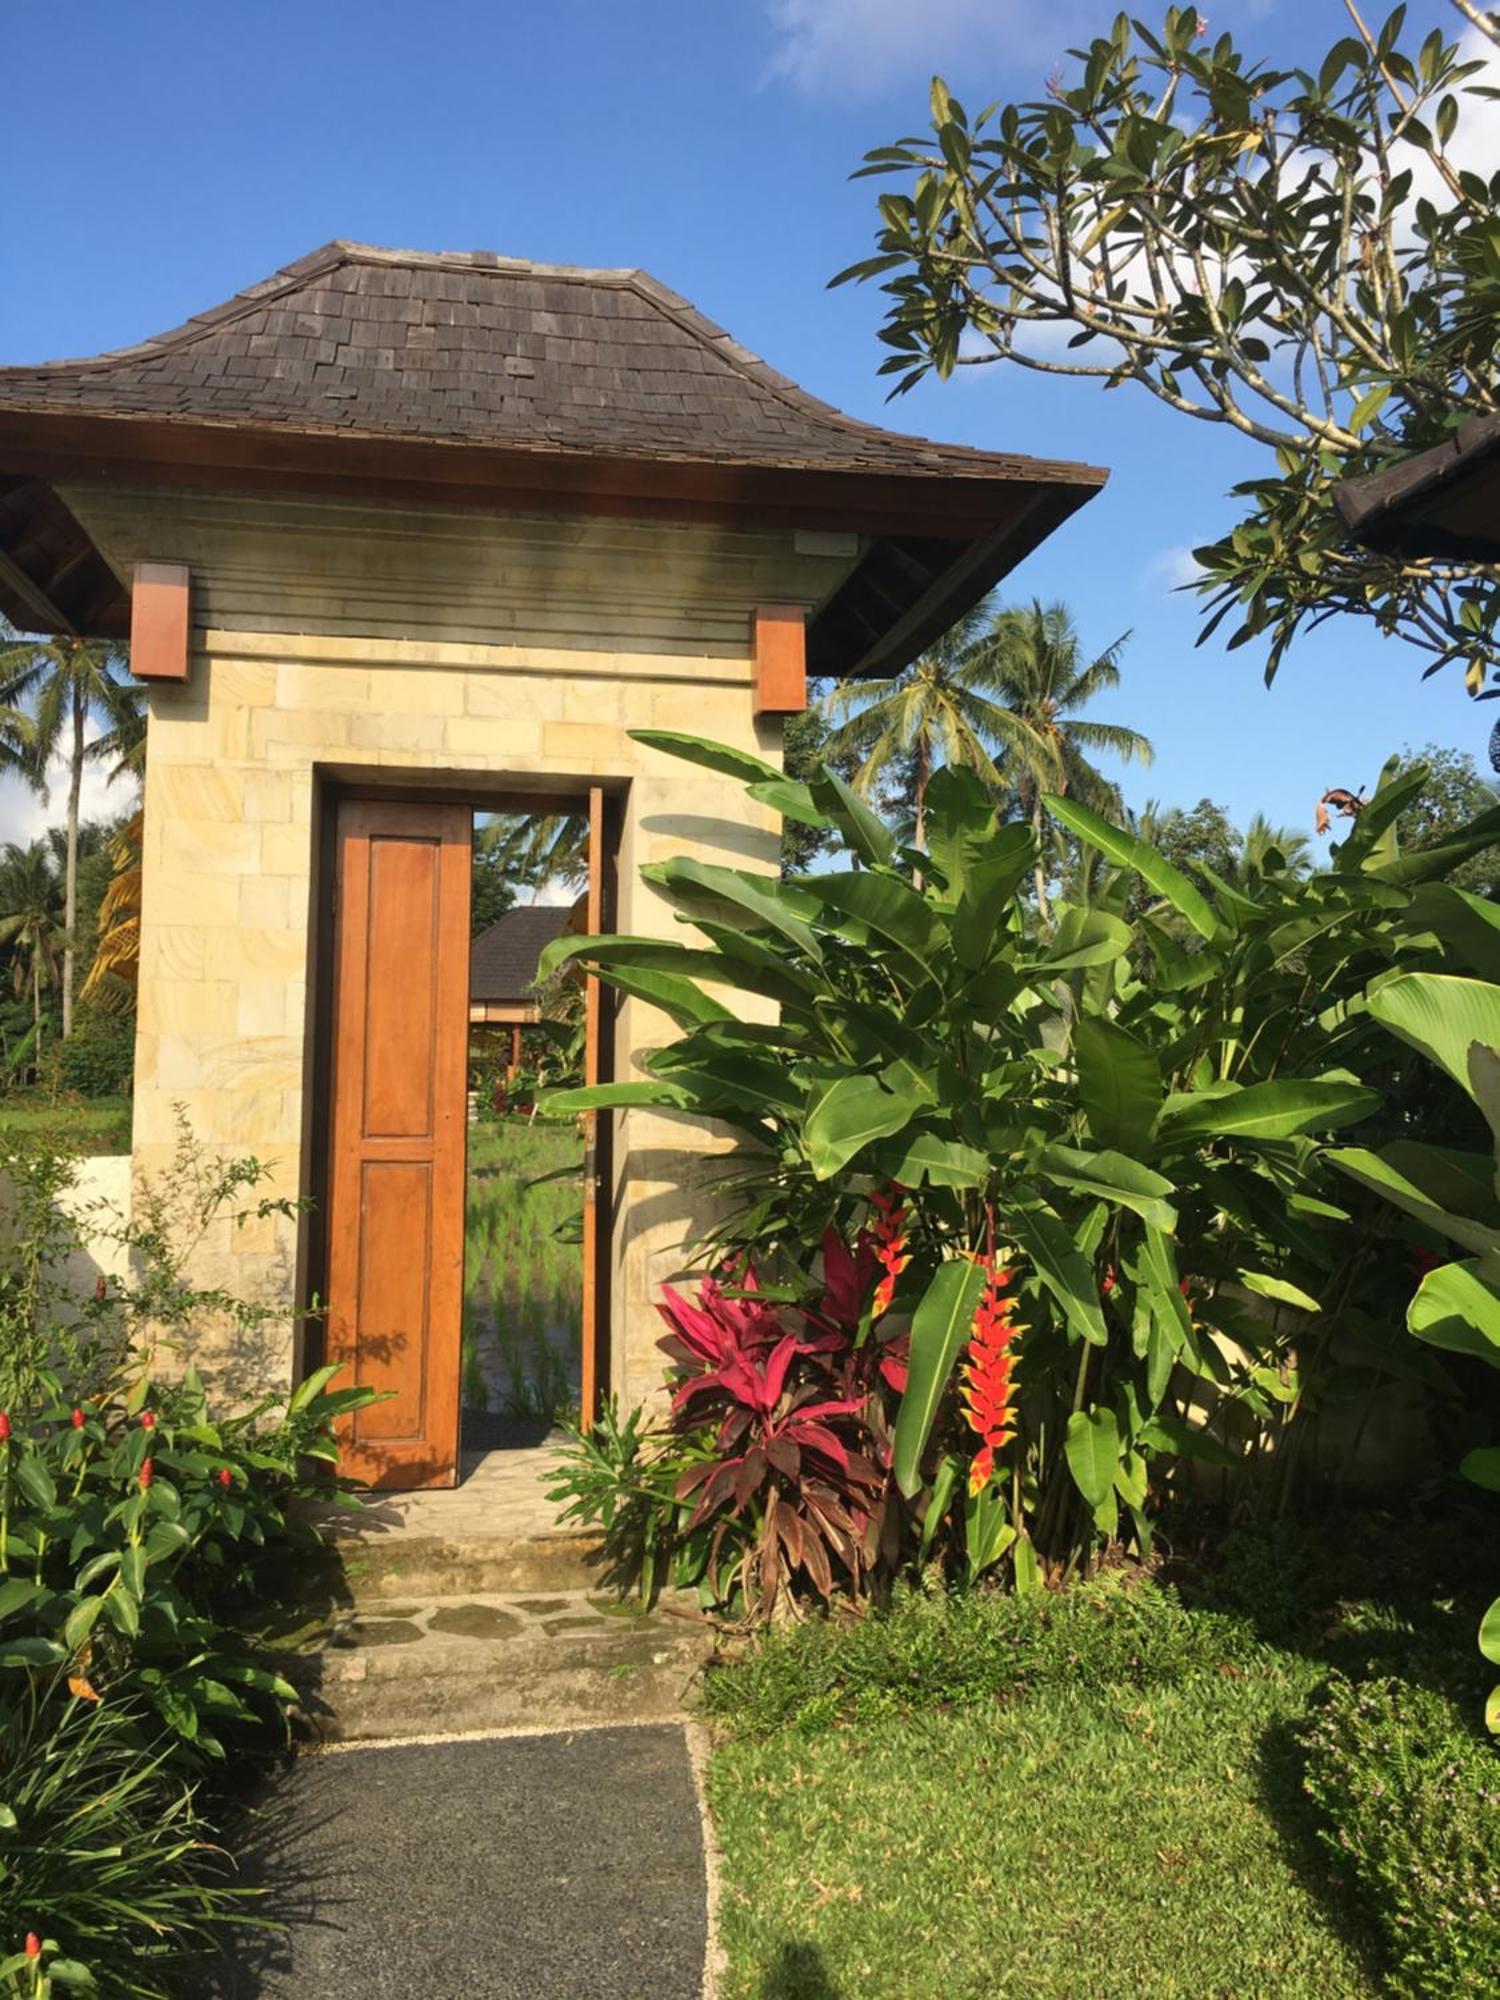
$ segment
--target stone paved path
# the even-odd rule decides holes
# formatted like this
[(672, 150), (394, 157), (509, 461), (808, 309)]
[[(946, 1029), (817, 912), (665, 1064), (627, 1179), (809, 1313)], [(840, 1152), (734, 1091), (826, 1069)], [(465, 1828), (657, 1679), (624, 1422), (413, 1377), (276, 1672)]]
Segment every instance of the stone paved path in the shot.
[(679, 1725), (649, 1725), (508, 1738), (361, 1748), (301, 1759), (266, 1801), (260, 1821), (261, 1858), (250, 1865), (269, 1889), (272, 1913), (289, 1927), (285, 1938), (243, 1954), (219, 1989), (223, 2000), (533, 2000), (699, 2000), (706, 1952), (706, 1884), (701, 1829), (685, 1735)]

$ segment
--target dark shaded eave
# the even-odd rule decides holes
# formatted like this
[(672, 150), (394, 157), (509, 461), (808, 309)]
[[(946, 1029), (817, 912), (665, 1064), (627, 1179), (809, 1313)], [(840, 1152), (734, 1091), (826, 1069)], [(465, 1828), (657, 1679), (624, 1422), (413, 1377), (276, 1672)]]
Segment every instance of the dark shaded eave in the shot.
[[(809, 623), (809, 671), (838, 678), (895, 673), (982, 597), (1050, 532), (1103, 486), (1107, 472), (1080, 464), (999, 460), (993, 473), (906, 474), (693, 460), (683, 456), (609, 458), (582, 453), (372, 436), (354, 432), (318, 433), (0, 408), (0, 482), (13, 499), (12, 535), (24, 553), (0, 566), (0, 609), (23, 629), (119, 636), (128, 628), (128, 597), (53, 491), (51, 483), (130, 484), (387, 499), (422, 505), (473, 505), (501, 511), (571, 512), (860, 532), (870, 543), (853, 573)], [(38, 556), (42, 518), (73, 524), (66, 562), (82, 565), (66, 607), (52, 596), (56, 575)], [(51, 600), (61, 615), (49, 621), (40, 607)]]
[(1399, 461), (1379, 471), (1334, 486), (1333, 499), (1336, 512), (1352, 539), (1375, 552), (1408, 559), (1500, 563), (1500, 417), (1468, 418), (1446, 442)]

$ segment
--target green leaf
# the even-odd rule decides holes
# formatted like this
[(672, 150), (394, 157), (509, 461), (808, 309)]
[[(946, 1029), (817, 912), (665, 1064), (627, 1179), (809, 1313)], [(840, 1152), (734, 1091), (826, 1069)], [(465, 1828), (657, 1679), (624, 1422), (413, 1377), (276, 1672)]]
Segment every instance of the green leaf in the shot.
[(1440, 1349), (1477, 1356), (1500, 1370), (1500, 1294), (1480, 1276), (1477, 1262), (1446, 1264), (1428, 1272), (1408, 1307), (1407, 1326), (1414, 1336)]
[(784, 774), (772, 764), (744, 750), (689, 733), (638, 727), (627, 732), (632, 740), (722, 775), (738, 779), (748, 784), (781, 780)]
[(289, 1415), (298, 1414), (324, 1391), (343, 1366), (342, 1361), (322, 1366), (306, 1377), (293, 1392), (287, 1406)]
[(1263, 1082), (1233, 1089), (1178, 1094), (1167, 1099), (1158, 1128), (1162, 1143), (1202, 1137), (1229, 1136), (1252, 1140), (1277, 1141), (1305, 1133), (1335, 1128), (1370, 1115), (1380, 1106), (1379, 1093), (1357, 1083), (1331, 1079)]
[(23, 1452), (15, 1462), (14, 1477), (23, 1494), (37, 1507), (48, 1510), (56, 1505), (57, 1497), (56, 1485), (49, 1470), (40, 1458), (30, 1452)]
[(538, 1109), (551, 1116), (566, 1117), (589, 1111), (639, 1107), (685, 1108), (687, 1101), (682, 1092), (666, 1084), (641, 1080), (542, 1091), (537, 1098)]
[(974, 1147), (919, 1130), (899, 1151), (893, 1149), (888, 1162), (882, 1156), (882, 1170), (895, 1182), (909, 1188), (919, 1188), (925, 1180), (930, 1186), (963, 1189), (975, 1189), (984, 1186), (990, 1176), (991, 1164), (988, 1155)]
[(12, 1617), (16, 1612), (52, 1595), (49, 1588), (45, 1585), (24, 1578), (9, 1578), (0, 1582), (0, 1619)]
[(1473, 1483), (1489, 1490), (1500, 1491), (1500, 1445), (1473, 1449), (1460, 1461), (1458, 1469), (1462, 1476)]
[(710, 1022), (735, 1019), (731, 1011), (705, 994), (690, 980), (677, 973), (615, 965), (608, 972), (608, 983), (617, 990), (645, 1001), (668, 1015), (680, 1029), (687, 1031)]
[(1001, 827), (988, 845), (984, 858), (968, 867), (951, 926), (952, 945), (960, 964), (971, 972), (988, 963), (997, 929), (1008, 914), (1016, 888), (1033, 863), (1035, 849), (1031, 828), (1019, 823)]
[(1500, 1230), (1443, 1208), (1428, 1187), (1411, 1176), (1416, 1169), (1397, 1153), (1417, 1154), (1428, 1150), (1414, 1145), (1403, 1148), (1388, 1147), (1383, 1155), (1359, 1148), (1330, 1149), (1323, 1157), (1337, 1169), (1466, 1248), (1477, 1251), (1500, 1251)]
[(1156, 1054), (1114, 1022), (1086, 1014), (1075, 1022), (1073, 1037), (1079, 1093), (1090, 1135), (1102, 1146), (1135, 1155), (1146, 1149), (1164, 1098), (1160, 1068)]
[(1321, 1311), (1320, 1302), (1291, 1282), (1271, 1274), (1243, 1270), (1236, 1273), (1237, 1281), (1247, 1289), (1260, 1296), (1305, 1312), (1316, 1313)]
[(1104, 910), (1076, 907), (1062, 911), (1054, 932), (1035, 968), (1049, 975), (1115, 961), (1124, 955), (1134, 941), (1133, 928), (1122, 919)]
[(1104, 1346), (1109, 1338), (1093, 1270), (1078, 1248), (1065, 1223), (1049, 1205), (1029, 1204), (1016, 1208), (1009, 1219), (1010, 1228), (1036, 1270), (1041, 1281), (1057, 1301), (1075, 1335), (1092, 1345)]
[(752, 784), (748, 789), (748, 796), (788, 819), (820, 831), (827, 830), (833, 822), (816, 805), (809, 785), (789, 778), (778, 778)]
[(964, 1510), (967, 1578), (972, 1583), (1000, 1561), (1016, 1540), (1016, 1531), (1008, 1518), (1004, 1493), (998, 1481), (992, 1480), (976, 1494), (966, 1494)]
[(1233, 1453), (1217, 1438), (1173, 1413), (1163, 1410), (1156, 1413), (1140, 1432), (1138, 1441), (1151, 1450), (1179, 1456), (1192, 1456), (1221, 1468), (1232, 1468), (1237, 1462)]
[(811, 898), (801, 889), (766, 876), (682, 857), (665, 862), (641, 868), (642, 879), (663, 887), (692, 904), (705, 898), (737, 908), (754, 919), (758, 925), (774, 930), (815, 961), (821, 962), (821, 947), (807, 920), (817, 912)]
[(967, 1258), (954, 1258), (940, 1265), (913, 1316), (908, 1379), (897, 1414), (893, 1448), (893, 1468), (900, 1491), (911, 1499), (922, 1486), (921, 1460), (938, 1408), (961, 1349), (968, 1338), (985, 1282), (982, 1267)]
[(56, 1641), (36, 1636), (28, 1636), (6, 1641), (0, 1639), (0, 1667), (23, 1667), (59, 1665), (67, 1656), (65, 1648)]
[(928, 1100), (910, 1092), (886, 1090), (877, 1078), (858, 1074), (840, 1079), (815, 1099), (803, 1126), (803, 1145), (817, 1180), (829, 1180), (867, 1144), (902, 1130), (925, 1106)]
[(1494, 1664), (1500, 1665), (1500, 1598), (1489, 1605), (1481, 1620), (1478, 1636), (1479, 1649), (1485, 1658)]
[(1213, 941), (1222, 928), (1214, 910), (1189, 879), (1148, 844), (1107, 821), (1075, 800), (1049, 795), (1042, 800), (1049, 813), (1116, 864), (1133, 869), (1150, 888), (1172, 905), (1204, 939)]
[(816, 805), (834, 821), (843, 835), (847, 846), (871, 867), (889, 864), (895, 855), (896, 841), (889, 828), (833, 769), (823, 764), (813, 779), (810, 788)]
[(71, 1610), (63, 1628), (64, 1643), (70, 1651), (76, 1651), (89, 1636), (103, 1608), (104, 1598), (97, 1596), (87, 1596), (80, 1599)]
[(865, 870), (802, 877), (797, 884), (837, 913), (850, 916), (911, 957), (924, 970), (934, 969), (943, 941), (943, 929), (935, 912), (922, 895), (895, 876)]
[(1036, 1594), (1043, 1587), (1043, 1578), (1039, 1561), (1029, 1535), (1023, 1529), (1018, 1535), (1015, 1543), (1013, 1556), (1016, 1593), (1025, 1596)]
[(1485, 1049), (1500, 1050), (1500, 985), (1443, 974), (1410, 973), (1389, 981), (1367, 997), (1368, 1012), (1403, 1040), (1440, 1065), (1469, 1095), (1474, 1095), (1469, 1066), (1469, 1050), (1476, 1042)]
[(1069, 1417), (1064, 1443), (1065, 1455), (1076, 1486), (1092, 1509), (1100, 1509), (1111, 1494), (1121, 1451), (1118, 1423), (1113, 1410), (1107, 1407), (1097, 1407), (1087, 1411), (1076, 1411)]
[(1410, 922), (1417, 931), (1431, 931), (1466, 963), (1469, 970), (1490, 981), (1500, 981), (1500, 907), (1449, 883), (1435, 882), (1422, 885), (1413, 895), (1410, 906)]
[(1056, 1144), (1043, 1147), (1038, 1157), (1039, 1170), (1055, 1183), (1084, 1192), (1095, 1194), (1135, 1211), (1150, 1225), (1169, 1234), (1176, 1228), (1176, 1212), (1168, 1199), (1175, 1191), (1171, 1181), (1127, 1156), (1109, 1149), (1091, 1152)]

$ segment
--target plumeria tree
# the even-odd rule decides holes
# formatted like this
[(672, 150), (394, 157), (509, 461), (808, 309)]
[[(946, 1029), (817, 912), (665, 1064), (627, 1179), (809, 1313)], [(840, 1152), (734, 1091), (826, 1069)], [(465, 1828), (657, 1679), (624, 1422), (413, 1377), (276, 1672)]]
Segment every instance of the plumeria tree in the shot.
[(902, 184), (880, 196), (877, 252), (840, 276), (881, 281), (888, 300), (882, 333), (897, 391), (961, 368), (1008, 364), (1053, 377), (1140, 388), (1183, 417), (1236, 430), (1261, 461), (1236, 491), (1242, 515), (1230, 533), (1197, 551), (1207, 635), (1229, 619), (1231, 646), (1263, 640), (1270, 679), (1298, 631), (1339, 612), (1358, 615), (1424, 649), (1432, 671), (1456, 662), (1473, 694), (1493, 691), (1500, 635), (1500, 583), (1492, 566), (1378, 555), (1349, 544), (1331, 503), (1334, 485), (1449, 437), (1464, 418), (1500, 414), (1500, 375), (1494, 329), (1500, 309), (1499, 167), (1487, 139), (1500, 116), (1485, 65), (1500, 45), (1500, 16), (1461, 0), (1462, 36), (1410, 33), (1404, 6), (1375, 28), (1346, 0), (1350, 28), (1315, 70), (1255, 61), (1193, 9), (1173, 9), (1155, 30), (1124, 15), (1055, 74), (1044, 97), (969, 113), (939, 78), (932, 85), (930, 131), (871, 152), (863, 171)]

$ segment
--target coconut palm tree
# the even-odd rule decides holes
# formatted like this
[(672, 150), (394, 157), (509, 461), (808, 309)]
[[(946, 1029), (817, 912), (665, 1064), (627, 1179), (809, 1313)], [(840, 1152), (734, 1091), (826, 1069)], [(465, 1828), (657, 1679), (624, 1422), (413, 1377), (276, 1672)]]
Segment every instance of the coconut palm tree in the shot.
[(1044, 860), (1047, 821), (1042, 795), (1048, 791), (1067, 795), (1116, 819), (1123, 810), (1119, 789), (1089, 761), (1098, 752), (1149, 765), (1154, 748), (1144, 735), (1125, 726), (1082, 720), (1079, 712), (1100, 694), (1119, 685), (1119, 656), (1130, 634), (1126, 633), (1088, 662), (1066, 606), (1032, 604), (997, 611), (984, 641), (988, 663), (986, 684), (1007, 724), (996, 732), (1004, 747), (1003, 772), (1015, 788), (1022, 811), (1031, 821), (1039, 845), (1035, 879), (1039, 916), (1050, 916)]
[(1243, 835), (1234, 875), (1236, 879), (1249, 883), (1273, 873), (1296, 877), (1306, 874), (1312, 864), (1309, 840), (1294, 828), (1273, 826), (1262, 813), (1255, 813)]
[[(62, 636), (52, 639), (14, 638), (0, 645), (0, 709), (26, 706), (31, 716), (24, 768), (34, 788), (46, 794), (46, 768), (60, 755), (68, 773), (62, 986), (62, 1033), (65, 1038), (72, 1033), (80, 793), (86, 763), (105, 760), (114, 766), (111, 776), (138, 765), (144, 746), (143, 704), (139, 691), (127, 681), (123, 653), (112, 643)], [(87, 733), (92, 721), (100, 727), (92, 742)]]
[[(969, 766), (998, 791), (1001, 782), (995, 760), (997, 752), (1016, 751), (1026, 729), (993, 699), (999, 686), (988, 609), (981, 605), (945, 633), (898, 677), (843, 684), (830, 697), (830, 714), (842, 720), (822, 748), (825, 761), (859, 760), (852, 784), (864, 796), (898, 773), (910, 784), (915, 846), (925, 847), (925, 800), (932, 772), (944, 763)], [(1040, 757), (1042, 746), (1027, 744), (1025, 750)]]
[(59, 949), (65, 938), (58, 878), (48, 844), (38, 841), (24, 848), (9, 842), (0, 858), (0, 945), (10, 946), (13, 984), (18, 995), (30, 985), (33, 1007), (36, 1056), (41, 1054), (43, 989), (56, 980)]

